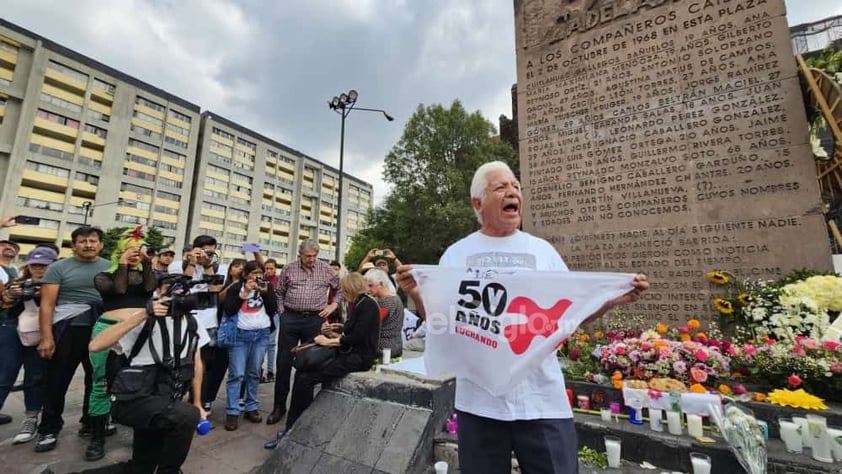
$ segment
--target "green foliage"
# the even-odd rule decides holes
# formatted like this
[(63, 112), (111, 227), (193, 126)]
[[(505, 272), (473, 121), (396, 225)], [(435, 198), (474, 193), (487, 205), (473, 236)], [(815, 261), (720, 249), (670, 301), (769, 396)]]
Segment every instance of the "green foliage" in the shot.
[(494, 136), (496, 129), (478, 111), (470, 114), (457, 99), (449, 108), (439, 105), (419, 106), (406, 125), (402, 137), (385, 159), (385, 180), (394, 186), (382, 207), (371, 211), (365, 228), (355, 235), (344, 263), (350, 269), (355, 269), (370, 248), (391, 248), (404, 263), (436, 263), (447, 246), (478, 228), (477, 220), (470, 203), (470, 184), (475, 170), (485, 162), (499, 160), (515, 166), (515, 152), (509, 144)]
[(607, 453), (598, 451), (585, 445), (578, 450), (578, 459), (584, 464), (597, 467), (604, 469), (608, 469)]
[(832, 76), (834, 74), (838, 72), (842, 72), (842, 50), (837, 50), (830, 48), (826, 48), (819, 56), (808, 58), (806, 61), (807, 65), (824, 71)]
[[(112, 254), (117, 246), (118, 241), (123, 237), (124, 233), (133, 229), (135, 227), (126, 226), (124, 227), (117, 227), (108, 229), (105, 233), (104, 240), (104, 247), (101, 253), (101, 258), (110, 259)], [(159, 249), (163, 246), (164, 238), (159, 228), (152, 227), (145, 230), (145, 241), (155, 249)]]

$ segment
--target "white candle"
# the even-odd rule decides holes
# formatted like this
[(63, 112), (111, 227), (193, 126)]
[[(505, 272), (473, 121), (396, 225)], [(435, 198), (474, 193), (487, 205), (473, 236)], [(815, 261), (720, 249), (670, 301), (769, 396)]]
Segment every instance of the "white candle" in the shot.
[(792, 417), (792, 421), (796, 423), (799, 427), (801, 431), (802, 443), (804, 448), (812, 448), (812, 438), (809, 433), (808, 421), (806, 417)]
[(621, 441), (619, 438), (611, 436), (605, 436), (604, 439), (606, 450), (608, 465), (611, 468), (620, 468), (621, 448)]
[(610, 408), (602, 408), (601, 410), (600, 408), (600, 413), (602, 421), (609, 422), (611, 421), (611, 412)]
[(711, 468), (711, 460), (709, 456), (703, 454), (697, 453), (691, 453), (691, 462), (693, 469), (693, 474), (710, 474)]
[(692, 437), (696, 438), (697, 437), (703, 436), (703, 425), (702, 418), (700, 415), (688, 414), (686, 415), (687, 421), (688, 434)]
[(683, 430), (681, 424), (681, 416), (680, 412), (672, 411), (667, 411), (667, 420), (669, 433), (675, 435), (681, 435)]
[(663, 412), (660, 408), (650, 408), (648, 409), (650, 421), (650, 427), (653, 431), (662, 432), (663, 430), (663, 418), (662, 420)]
[(786, 447), (786, 450), (791, 453), (802, 453), (803, 449), (802, 437), (799, 431), (799, 425), (793, 421), (779, 420), (780, 436)]

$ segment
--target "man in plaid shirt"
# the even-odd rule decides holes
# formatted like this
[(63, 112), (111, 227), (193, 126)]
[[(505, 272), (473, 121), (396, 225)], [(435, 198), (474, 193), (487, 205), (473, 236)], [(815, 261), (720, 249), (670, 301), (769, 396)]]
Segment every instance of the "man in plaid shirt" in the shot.
[[(293, 358), (291, 349), (301, 342), (310, 342), (320, 333), (321, 327), (327, 317), (337, 309), (341, 298), (338, 274), (326, 263), (318, 259), (319, 245), (316, 240), (308, 239), (301, 242), (298, 254), (299, 259), (284, 266), (276, 289), (279, 311), (282, 311), (279, 331), (273, 411), (267, 419), (267, 424), (276, 424), (286, 413), (286, 402), (290, 387), (290, 380)], [(334, 301), (329, 301), (329, 293), (335, 295)]]

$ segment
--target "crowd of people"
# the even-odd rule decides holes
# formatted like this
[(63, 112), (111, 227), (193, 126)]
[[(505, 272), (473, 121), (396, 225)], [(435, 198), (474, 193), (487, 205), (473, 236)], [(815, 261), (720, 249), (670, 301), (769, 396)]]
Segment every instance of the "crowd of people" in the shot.
[[(132, 473), (177, 473), (186, 458), (198, 422), (207, 418), (225, 379), (225, 430), (237, 430), (240, 419), (259, 424), (257, 383), (274, 380), (274, 401), (266, 423), (275, 425), (285, 418), (285, 428), (264, 447), (274, 449), (312, 402), (315, 386), (357, 371), (369, 370), (385, 348), (395, 357), (402, 355), (406, 301), (424, 318), (424, 302), (409, 266), (402, 263), (391, 250), (371, 249), (356, 271), (339, 276), (339, 264), (320, 261), (318, 241), (302, 240), (296, 259), (282, 266), (256, 252), (253, 260), (235, 259), (225, 269), (219, 265), (216, 239), (205, 235), (196, 237), (177, 261), (172, 250), (152, 256), (139, 227), (123, 237), (110, 261), (101, 257), (103, 232), (87, 225), (72, 231), (73, 258), (58, 260), (58, 249), (48, 245), (31, 250), (20, 273), (12, 264), (20, 250), (16, 243), (0, 239), (0, 297), (0, 409), (23, 366), (25, 414), (15, 445), (35, 440), (35, 452), (54, 450), (64, 423), (62, 416), (67, 389), (80, 363), (85, 371), (85, 400), (79, 435), (92, 438), (84, 456), (91, 461), (105, 456), (105, 438), (115, 430), (109, 418), (134, 430)], [(456, 378), (460, 472), (468, 473), (509, 472), (514, 452), (524, 472), (578, 473), (576, 433), (562, 375), (553, 354), (504, 395), (494, 395), (467, 379)], [(474, 175), (470, 198), (481, 229), (448, 247), (438, 264), (445, 266), (568, 271), (562, 259), (548, 242), (519, 230), (524, 199), (518, 181), (505, 163), (491, 162), (481, 166)], [(629, 292), (604, 304), (587, 322), (597, 319), (614, 306), (635, 301), (650, 284), (641, 273), (630, 284)], [(318, 365), (298, 366), (291, 385), (293, 358), (308, 346), (337, 349)], [(13, 216), (0, 221), (2, 227), (15, 225)], [(0, 424), (13, 421), (8, 415), (0, 415)], [(269, 353), (265, 373), (260, 368)]]
[[(118, 241), (109, 261), (101, 257), (104, 234), (99, 228), (84, 226), (71, 232), (73, 257), (59, 259), (58, 248), (47, 244), (31, 249), (20, 269), (13, 266), (21, 247), (9, 240), (0, 240), (0, 296), (0, 410), (23, 369), (24, 417), (12, 444), (34, 443), (35, 452), (52, 451), (59, 442), (68, 387), (80, 364), (84, 372), (84, 403), (78, 436), (91, 438), (83, 456), (92, 462), (106, 455), (106, 438), (118, 430), (114, 422), (133, 428), (133, 460), (127, 468), (131, 472), (178, 472), (187, 456), (197, 423), (210, 415), (224, 381), (225, 430), (236, 431), (241, 420), (262, 423), (257, 396), (258, 383), (275, 383), (273, 408), (266, 422), (273, 425), (285, 417), (288, 429), (313, 398), (313, 385), (355, 370), (368, 370), (385, 346), (397, 357), (401, 352), (400, 329), (404, 310), (389, 273), (373, 269), (365, 277), (353, 271), (340, 280), (340, 263), (319, 261), (319, 243), (313, 240), (302, 240), (296, 260), (283, 265), (254, 251), (254, 259), (235, 259), (221, 268), (214, 237), (199, 235), (183, 249), (180, 261), (169, 248), (156, 252), (146, 243), (141, 226), (129, 231)], [(313, 342), (344, 347), (331, 369), (320, 375), (298, 371), (291, 385), (294, 347)], [(220, 327), (235, 326), (233, 339), (220, 345)], [(0, 221), (0, 228), (17, 225), (12, 215)], [(13, 422), (12, 416), (0, 413), (0, 424)], [(287, 415), (287, 400), (292, 390), (292, 398)]]

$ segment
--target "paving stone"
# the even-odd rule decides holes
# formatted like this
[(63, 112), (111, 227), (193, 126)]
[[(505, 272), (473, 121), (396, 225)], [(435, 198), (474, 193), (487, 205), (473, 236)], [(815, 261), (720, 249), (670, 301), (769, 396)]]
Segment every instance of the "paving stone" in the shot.
[(434, 434), (429, 421), (432, 415), (430, 411), (411, 408), (406, 408), (394, 431), (391, 435), (374, 468), (383, 472), (394, 474), (402, 474), (411, 471), (414, 467), (427, 459), (423, 454), (431, 451)]
[[(325, 451), (329, 453), (364, 465), (373, 467), (377, 462), (403, 415), (405, 408), (397, 404), (375, 400), (364, 399), (357, 400), (352, 409), (347, 414), (345, 421)], [(404, 447), (412, 450), (419, 440), (415, 440), (411, 445)]]
[(316, 467), (323, 455), (320, 449), (300, 444), (287, 439), (284, 439), (281, 447), (274, 450), (268, 460), (257, 470), (257, 474), (290, 473), (310, 473)]

